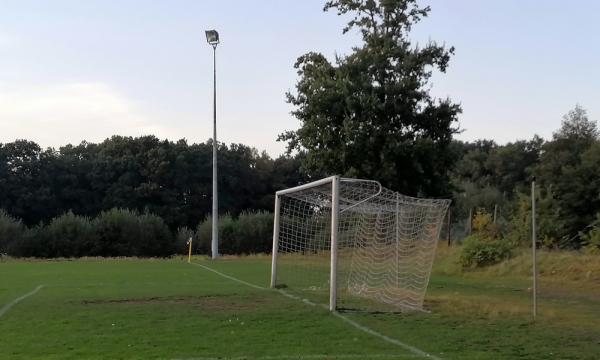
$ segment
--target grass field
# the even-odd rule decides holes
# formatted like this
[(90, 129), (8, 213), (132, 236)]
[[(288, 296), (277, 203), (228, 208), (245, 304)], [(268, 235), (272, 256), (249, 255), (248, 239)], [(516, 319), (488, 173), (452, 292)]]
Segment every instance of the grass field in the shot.
[[(497, 275), (501, 269), (459, 274), (449, 271), (444, 261), (438, 261), (430, 285), (425, 305), (432, 313), (400, 314), (378, 313), (342, 313), (343, 319), (332, 315), (322, 307), (309, 305), (267, 288), (270, 268), (269, 257), (257, 256), (210, 261), (196, 258), (196, 266), (180, 260), (91, 259), (72, 261), (11, 261), (0, 263), (0, 309), (43, 284), (38, 292), (20, 301), (0, 315), (0, 359), (155, 359), (401, 359), (426, 358), (417, 350), (410, 350), (355, 327), (348, 320), (438, 358), (449, 359), (597, 359), (600, 353), (600, 289), (594, 277), (578, 281), (546, 282), (543, 278), (539, 318), (535, 324), (531, 322), (528, 314), (530, 305), (527, 279), (518, 273), (514, 277)], [(257, 286), (251, 287), (201, 267), (206, 266), (232, 277)]]

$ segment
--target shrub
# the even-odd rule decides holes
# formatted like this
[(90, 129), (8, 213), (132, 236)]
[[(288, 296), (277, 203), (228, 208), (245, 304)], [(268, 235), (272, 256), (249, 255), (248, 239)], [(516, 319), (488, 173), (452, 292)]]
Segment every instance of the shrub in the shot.
[(484, 237), (494, 239), (500, 238), (501, 234), (500, 226), (494, 223), (493, 220), (492, 215), (480, 209), (475, 215), (472, 221), (472, 230), (476, 233), (480, 233)]
[(23, 241), (24, 233), (26, 229), (21, 221), (13, 217), (4, 211), (0, 209), (0, 253), (5, 253), (9, 252), (9, 248), (11, 248), (13, 243), (19, 243)]
[(259, 211), (257, 212), (245, 212), (241, 213), (237, 220), (236, 232), (237, 248), (238, 252), (246, 254), (251, 253), (266, 253), (271, 251), (272, 242), (273, 220), (273, 214), (263, 211)]
[(156, 215), (147, 213), (138, 217), (139, 235), (138, 237), (133, 239), (133, 255), (138, 256), (147, 256), (152, 257), (163, 256), (167, 256), (173, 253), (174, 249), (173, 237), (168, 227), (162, 218)]
[(593, 254), (600, 254), (600, 227), (596, 227), (588, 232), (583, 239), (585, 242), (584, 250), (588, 253)]
[(219, 217), (219, 252), (223, 254), (237, 254), (238, 252), (237, 246), (236, 229), (236, 222), (229, 213)]
[[(224, 254), (232, 254), (236, 253), (235, 248), (236, 248), (235, 231), (235, 226), (233, 218), (228, 214), (219, 216), (219, 227), (218, 231), (219, 243), (219, 253)], [(196, 235), (199, 245), (199, 252), (207, 254), (211, 254), (212, 228), (212, 217), (208, 216), (205, 220), (200, 223), (197, 228)]]
[[(256, 212), (242, 212), (238, 218), (234, 218), (228, 214), (219, 217), (219, 251), (223, 254), (243, 254), (265, 252), (269, 252), (271, 248), (273, 219), (273, 215), (263, 211)], [(196, 237), (198, 240), (198, 252), (209, 254), (211, 247), (211, 240), (212, 218), (209, 216), (199, 224), (196, 230)]]
[(200, 222), (196, 229), (196, 237), (198, 245), (197, 252), (203, 254), (209, 254), (211, 250), (211, 241), (212, 233), (211, 235), (212, 225), (212, 216), (207, 216), (204, 220)]
[(96, 244), (91, 250), (90, 255), (110, 257), (111, 256), (133, 256), (135, 248), (140, 246), (141, 239), (141, 235), (138, 223), (137, 214), (129, 210), (123, 209), (113, 209), (103, 212), (94, 220), (93, 225), (98, 237)]
[[(561, 247), (560, 239), (563, 237), (564, 224), (559, 213), (560, 209), (551, 187), (547, 189), (540, 189), (538, 196), (536, 215), (537, 233), (538, 240), (545, 248), (556, 248)], [(508, 237), (512, 243), (522, 245), (528, 245), (531, 241), (531, 197), (525, 194), (518, 194), (513, 214), (510, 221), (510, 230)]]
[(480, 267), (495, 264), (510, 258), (513, 247), (511, 243), (500, 238), (490, 238), (480, 233), (476, 233), (466, 238), (463, 242), (460, 259), (460, 262), (463, 268), (472, 267)]
[(75, 215), (71, 211), (53, 219), (48, 226), (38, 228), (35, 235), (39, 243), (46, 248), (44, 252), (45, 257), (79, 257), (87, 255), (97, 242), (97, 237), (92, 222), (89, 218)]
[(597, 213), (596, 225), (588, 232), (582, 235), (582, 238), (584, 246), (584, 251), (591, 254), (600, 254), (600, 213)]
[(44, 230), (43, 225), (39, 225), (32, 228), (24, 228), (24, 231), (20, 239), (9, 244), (7, 253), (12, 256), (17, 257), (48, 257), (48, 253), (43, 230)]

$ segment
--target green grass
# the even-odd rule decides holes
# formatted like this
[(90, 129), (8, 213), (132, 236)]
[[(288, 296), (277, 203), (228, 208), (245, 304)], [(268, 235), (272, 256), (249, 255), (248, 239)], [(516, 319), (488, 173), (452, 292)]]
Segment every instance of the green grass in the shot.
[[(46, 285), (40, 292), (20, 302), (0, 318), (0, 359), (113, 359), (230, 358), (264, 359), (271, 357), (329, 355), (318, 359), (335, 359), (337, 355), (358, 355), (362, 359), (392, 359), (415, 358), (407, 350), (356, 329), (318, 306), (310, 306), (283, 296), (276, 291), (251, 288), (180, 260), (103, 260), (90, 259), (73, 261), (12, 261), (0, 263), (0, 307), (40, 285)], [(600, 298), (596, 295), (598, 284), (583, 282), (545, 289), (543, 280), (538, 322), (532, 323), (529, 316), (530, 305), (527, 278), (520, 274), (499, 276), (491, 270), (463, 274), (443, 270), (444, 261), (440, 261), (431, 280), (426, 305), (432, 313), (404, 314), (374, 313), (349, 313), (344, 315), (378, 332), (445, 359), (543, 359), (547, 358), (596, 359), (600, 351)], [(196, 261), (226, 274), (263, 287), (268, 287), (270, 259), (264, 256), (225, 259), (215, 262), (200, 259)]]

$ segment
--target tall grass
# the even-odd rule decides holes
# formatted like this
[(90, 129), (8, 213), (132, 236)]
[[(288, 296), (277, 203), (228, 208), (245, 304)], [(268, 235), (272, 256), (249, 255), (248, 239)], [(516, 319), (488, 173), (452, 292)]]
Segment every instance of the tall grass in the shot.
[[(537, 267), (540, 277), (547, 280), (566, 281), (582, 283), (591, 283), (600, 286), (600, 256), (579, 251), (555, 250), (537, 250)], [(513, 257), (497, 264), (486, 267), (466, 270), (460, 265), (461, 246), (455, 246), (449, 247), (441, 242), (438, 247), (433, 269), (434, 273), (442, 275), (492, 276), (501, 277), (530, 278), (532, 273), (532, 263), (531, 250), (527, 248), (517, 248)]]

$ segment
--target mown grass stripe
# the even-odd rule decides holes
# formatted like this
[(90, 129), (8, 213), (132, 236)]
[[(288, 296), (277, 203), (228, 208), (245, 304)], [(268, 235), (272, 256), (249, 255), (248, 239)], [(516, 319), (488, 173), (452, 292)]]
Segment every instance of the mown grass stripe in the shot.
[(31, 296), (36, 294), (40, 289), (44, 287), (44, 285), (39, 285), (33, 290), (32, 291), (21, 296), (9, 303), (4, 306), (0, 309), (0, 317), (1, 317), (5, 314), (14, 306), (25, 299)]
[[(360, 324), (353, 320), (337, 312), (333, 312), (333, 315), (339, 318), (357, 329), (395, 345), (401, 347), (417, 356), (437, 360), (442, 360), (442, 358), (436, 356), (428, 353), (401, 341), (387, 336)], [(191, 262), (191, 264), (198, 266), (231, 280), (251, 287), (256, 289), (265, 290), (269, 290), (268, 288), (262, 287), (236, 278), (223, 273), (201, 264)], [(315, 306), (316, 304), (308, 300), (290, 294), (282, 290), (278, 290), (279, 293), (289, 298), (301, 301), (311, 306)]]

